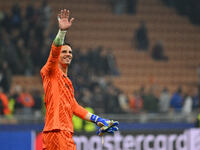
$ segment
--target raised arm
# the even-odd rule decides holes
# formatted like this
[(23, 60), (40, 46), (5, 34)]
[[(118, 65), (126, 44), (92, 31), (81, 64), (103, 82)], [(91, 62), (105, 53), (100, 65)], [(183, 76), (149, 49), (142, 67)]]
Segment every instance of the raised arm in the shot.
[(67, 31), (71, 26), (74, 19), (75, 18), (71, 18), (69, 21), (69, 14), (70, 14), (69, 10), (63, 9), (65, 10), (61, 10), (57, 17), (58, 18), (59, 30), (59, 31), (54, 41), (54, 45), (56, 46), (60, 46), (63, 45), (64, 41), (65, 35)]
[(50, 71), (55, 70), (56, 65), (58, 65), (59, 58), (61, 50), (61, 46), (63, 45), (65, 37), (67, 31), (71, 26), (74, 19), (75, 18), (71, 18), (69, 21), (69, 10), (63, 9), (65, 10), (61, 10), (59, 14), (57, 16), (59, 28), (59, 30), (56, 36), (56, 37), (53, 42), (50, 53), (49, 57), (46, 64), (45, 65), (42, 70), (44, 70), (46, 72), (52, 72)]

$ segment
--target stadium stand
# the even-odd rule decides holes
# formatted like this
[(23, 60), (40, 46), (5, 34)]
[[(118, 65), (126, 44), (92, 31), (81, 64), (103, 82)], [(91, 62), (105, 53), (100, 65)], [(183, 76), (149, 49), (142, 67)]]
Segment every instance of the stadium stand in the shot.
[[(186, 90), (191, 87), (196, 86), (198, 82), (198, 78), (197, 69), (200, 62), (199, 58), (200, 54), (199, 50), (200, 46), (199, 42), (200, 38), (200, 28), (190, 23), (186, 17), (179, 16), (173, 8), (167, 7), (159, 0), (139, 0), (137, 6), (137, 13), (133, 15), (122, 14), (120, 15), (114, 14), (110, 6), (106, 0), (101, 1), (97, 0), (69, 0), (67, 1), (61, 0), (47, 2), (52, 10), (52, 14), (48, 30), (54, 32), (56, 28), (55, 25), (56, 12), (61, 8), (69, 8), (75, 21), (73, 26), (68, 34), (69, 39), (75, 47), (79, 47), (81, 51), (100, 46), (111, 49), (115, 57), (120, 74), (119, 76), (104, 76), (109, 80), (113, 81), (114, 85), (119, 88), (128, 95), (132, 94), (134, 90), (138, 90), (141, 86), (150, 87), (155, 84), (158, 88), (158, 92), (160, 92), (162, 88), (167, 87), (172, 94), (180, 85)], [(145, 21), (148, 31), (149, 40), (150, 47), (147, 52), (138, 51), (133, 47), (132, 42), (133, 36), (141, 21)], [(35, 87), (43, 91), (38, 71), (36, 76), (31, 76), (17, 75), (13, 76), (11, 89), (16, 85), (20, 85), (24, 88), (31, 90), (33, 82)], [(170, 59), (167, 61), (156, 61), (151, 58), (151, 49), (158, 40), (162, 41), (164, 46), (165, 54)], [(22, 15), (25, 15), (25, 10), (29, 2), (25, 0), (18, 1), (11, 0), (1, 1), (0, 9), (8, 13), (8, 15), (14, 2), (18, 3), (22, 11)], [(41, 5), (41, 1), (31, 3), (34, 7), (39, 8)]]
[[(119, 16), (112, 13), (111, 9), (106, 1), (91, 0), (87, 0), (87, 2), (80, 0), (70, 0), (66, 2), (61, 1), (50, 1), (49, 4), (53, 11), (53, 12), (57, 12), (58, 9), (64, 7), (68, 7), (71, 11), (76, 19), (76, 22), (69, 33), (70, 39), (75, 46), (84, 49), (101, 45), (111, 48), (116, 58), (119, 69), (122, 76), (113, 78), (115, 85), (117, 86), (128, 94), (137, 89), (142, 85), (150, 86), (153, 82), (161, 87), (167, 86), (172, 92), (180, 85), (186, 86), (197, 84), (197, 67), (200, 62), (197, 58), (198, 58), (200, 54), (197, 50), (200, 46), (198, 42), (200, 38), (199, 33), (199, 28), (191, 24), (188, 19), (177, 15), (174, 9), (164, 6), (162, 2), (158, 0), (151, 0), (147, 1), (143, 0), (138, 1), (137, 14), (133, 16), (123, 14)], [(149, 57), (149, 53), (135, 51), (131, 46), (131, 40), (134, 32), (138, 26), (141, 20), (146, 22), (149, 33), (150, 43), (150, 49), (157, 40), (162, 40), (164, 43), (165, 52), (171, 61), (165, 62), (156, 62)], [(4, 2), (2, 10), (11, 10), (5, 8), (11, 8), (13, 1), (9, 0), (9, 1)], [(28, 2), (27, 1), (19, 1), (23, 11)], [(55, 17), (55, 13), (53, 13), (51, 23), (54, 24)], [(34, 3), (35, 7), (40, 5), (40, 1)], [(17, 76), (15, 80), (19, 80)]]

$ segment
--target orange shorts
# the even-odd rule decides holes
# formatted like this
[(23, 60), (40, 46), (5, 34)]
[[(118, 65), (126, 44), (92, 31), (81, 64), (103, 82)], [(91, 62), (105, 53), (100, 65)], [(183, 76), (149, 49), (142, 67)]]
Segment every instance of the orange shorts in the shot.
[(43, 132), (42, 135), (43, 146), (43, 150), (76, 150), (76, 146), (73, 139), (73, 134), (67, 131), (57, 130), (52, 130), (54, 131)]

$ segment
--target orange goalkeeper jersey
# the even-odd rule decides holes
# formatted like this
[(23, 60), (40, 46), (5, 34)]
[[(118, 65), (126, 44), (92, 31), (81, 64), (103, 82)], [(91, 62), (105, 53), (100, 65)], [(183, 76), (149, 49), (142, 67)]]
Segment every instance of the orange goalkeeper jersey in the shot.
[(59, 58), (62, 46), (57, 47), (54, 45), (52, 45), (50, 54), (46, 64), (45, 64), (41, 70), (41, 74), (43, 82), (43, 86), (45, 94), (45, 103), (46, 109), (45, 122), (45, 126), (43, 130), (44, 131), (49, 131), (57, 129), (61, 130), (65, 130), (71, 132), (73, 132), (73, 125), (72, 120), (73, 114), (74, 114), (83, 119), (86, 115), (88, 111), (79, 105), (74, 97), (74, 89), (72, 83), (65, 73), (64, 74), (58, 65)]

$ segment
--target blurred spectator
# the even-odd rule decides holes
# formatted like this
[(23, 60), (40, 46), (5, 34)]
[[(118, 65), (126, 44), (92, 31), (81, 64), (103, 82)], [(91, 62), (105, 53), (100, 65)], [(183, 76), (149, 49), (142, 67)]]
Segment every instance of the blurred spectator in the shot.
[(18, 99), (20, 103), (21, 103), (23, 107), (29, 107), (29, 108), (34, 106), (35, 105), (35, 101), (31, 94), (26, 90), (24, 89), (19, 96), (19, 99)]
[(183, 102), (182, 89), (183, 88), (179, 87), (172, 97), (170, 101), (170, 107), (176, 112), (180, 112), (182, 108)]
[(117, 14), (118, 15), (124, 14), (126, 11), (126, 1), (124, 0), (110, 0), (110, 3), (112, 7), (113, 11), (113, 13)]
[(93, 96), (92, 94), (93, 98), (92, 96), (93, 103), (96, 105), (94, 105), (94, 109), (99, 113), (103, 113), (104, 111), (103, 107), (104, 109), (104, 100), (105, 100), (103, 92), (101, 88), (97, 85), (94, 87)]
[(192, 102), (193, 106), (193, 110), (195, 111), (199, 109), (200, 108), (199, 97), (198, 95), (194, 95), (193, 98), (193, 104)]
[(110, 0), (110, 4), (112, 8), (114, 14), (120, 15), (126, 13), (131, 15), (136, 13), (137, 3), (138, 0)]
[(100, 46), (94, 49), (90, 48), (88, 51), (87, 55), (86, 56), (90, 62), (89, 65), (91, 66), (89, 67), (94, 74), (99, 75), (101, 74), (101, 62), (100, 64), (101, 60), (101, 54), (100, 56), (102, 49), (103, 51), (103, 47)]
[(193, 103), (192, 104), (194, 105), (192, 106), (194, 111), (198, 110), (200, 107), (200, 102), (198, 94), (199, 93), (195, 94), (194, 94), (192, 98), (193, 99)]
[(137, 7), (137, 1), (139, 0), (126, 0), (126, 5), (127, 13), (130, 14), (135, 14), (136, 12), (136, 7), (137, 9), (136, 5)]
[(6, 29), (4, 30), (9, 33), (11, 29), (11, 20), (9, 15), (7, 15), (9, 14), (5, 12), (4, 11), (3, 16), (1, 23), (2, 29)]
[(32, 106), (34, 110), (41, 110), (42, 106), (42, 95), (39, 89), (35, 88), (36, 89), (33, 89), (30, 93), (32, 97), (32, 98), (34, 101), (34, 105)]
[(4, 12), (0, 10), (0, 26), (2, 29), (2, 23), (4, 19), (5, 15)]
[(6, 60), (8, 64), (9, 67), (12, 68), (12, 72), (13, 74), (17, 74), (22, 73), (23, 68), (19, 57), (17, 52), (15, 48), (15, 45), (11, 42), (7, 33), (6, 32), (2, 32), (2, 37), (3, 35), (4, 42), (2, 46), (2, 52), (4, 60)]
[(167, 113), (169, 111), (170, 103), (170, 96), (169, 92), (167, 88), (164, 88), (161, 93), (160, 95), (159, 102), (159, 111), (163, 113)]
[(105, 56), (105, 60), (107, 63), (106, 64), (108, 67), (108, 72), (104, 75), (115, 75), (115, 76), (119, 75), (119, 73), (115, 58), (116, 57), (112, 54), (112, 50), (111, 49), (107, 49), (104, 58)]
[(101, 60), (99, 61), (102, 61), (98, 63), (100, 63), (100, 71), (101, 73), (100, 74), (103, 78), (104, 75), (108, 75), (111, 74), (112, 75), (110, 68), (109, 64), (110, 66), (109, 61), (110, 61), (108, 57), (107, 51), (106, 50), (102, 50), (100, 54), (100, 58)]
[(145, 87), (146, 86), (142, 85), (139, 90), (139, 95), (143, 98), (145, 94)]
[(4, 92), (8, 94), (10, 90), (11, 81), (12, 77), (11, 79), (12, 76), (10, 68), (9, 69), (8, 65), (6, 61), (4, 61), (0, 69), (0, 84), (3, 89)]
[(51, 17), (51, 9), (47, 2), (47, 0), (43, 0), (41, 4), (40, 11), (41, 18), (43, 27), (46, 28), (48, 28), (50, 19)]
[(147, 51), (149, 47), (149, 41), (147, 28), (145, 22), (142, 21), (140, 24), (139, 28), (135, 31), (135, 34), (133, 40), (134, 40), (133, 43), (135, 43), (136, 49), (136, 50), (141, 51)]
[(117, 90), (112, 83), (108, 83), (107, 88), (105, 90), (104, 106), (106, 112), (104, 113), (119, 113), (123, 110), (118, 109), (120, 108), (118, 100), (118, 92)]
[(3, 103), (1, 99), (0, 101), (0, 115), (4, 115), (4, 110), (3, 112), (4, 108)]
[[(21, 38), (21, 31), (17, 28), (12, 28), (9, 35), (9, 39), (12, 44), (13, 44), (14, 48), (16, 48), (18, 40), (19, 39)], [(19, 56), (19, 53), (16, 49), (16, 52)]]
[(18, 111), (20, 112), (19, 113), (32, 115), (33, 111), (33, 108), (35, 104), (35, 101), (32, 95), (25, 89), (23, 89), (23, 90), (20, 94), (18, 98), (18, 102), (22, 105), (22, 109)]
[(21, 26), (22, 20), (21, 13), (21, 9), (19, 5), (17, 4), (19, 3), (15, 3), (12, 7), (12, 10), (11, 23), (12, 28), (18, 28), (18, 30)]
[(22, 105), (20, 102), (19, 97), (22, 92), (22, 89), (20, 85), (16, 85), (11, 89), (10, 94), (10, 100), (11, 98), (14, 102), (14, 107), (13, 111), (15, 114), (19, 112), (20, 110), (20, 108), (21, 110), (23, 106)]
[(157, 41), (153, 48), (152, 49), (152, 58), (155, 60), (160, 61), (164, 60), (162, 61), (167, 61), (168, 59), (167, 55), (166, 57), (164, 53), (164, 49), (163, 42), (161, 41)]
[(1, 100), (0, 105), (0, 110), (1, 108), (0, 112), (1, 112), (0, 116), (1, 114), (5, 115), (9, 115), (10, 114), (10, 110), (8, 104), (9, 106), (9, 101), (7, 96), (6, 95), (3, 91), (2, 87), (0, 87), (0, 102)]
[(22, 73), (25, 75), (33, 75), (33, 71), (34, 69), (30, 54), (30, 50), (29, 52), (25, 47), (25, 46), (23, 38), (19, 38), (17, 42), (16, 48), (19, 54), (19, 56), (21, 59), (21, 64), (23, 65), (23, 69)]
[(119, 105), (122, 111), (122, 113), (125, 113), (130, 112), (129, 102), (128, 98), (123, 91), (119, 90), (118, 97), (118, 99)]
[(103, 63), (102, 64), (103, 58), (101, 56), (102, 50), (103, 52), (103, 47), (102, 46), (98, 46), (98, 47), (93, 49), (93, 55), (89, 57), (93, 57), (92, 61), (93, 63), (92, 62), (92, 67), (95, 72), (94, 73), (100, 76), (104, 75), (104, 73), (105, 73), (103, 69), (104, 69), (102, 65)]
[(154, 113), (158, 112), (158, 98), (155, 96), (153, 87), (150, 87), (149, 91), (145, 93), (144, 97), (143, 98), (143, 105), (144, 111), (148, 112), (149, 113)]
[(19, 31), (21, 32), (20, 35), (22, 37), (19, 37), (23, 39), (23, 43), (24, 49), (27, 49), (25, 50), (29, 52), (28, 48), (27, 50), (29, 40), (29, 36), (31, 29), (31, 28), (28, 23), (28, 20), (24, 20), (22, 23), (23, 28)]
[(200, 104), (199, 97), (198, 86), (195, 86), (191, 88), (192, 103), (192, 109), (193, 111), (197, 111), (200, 107), (199, 108)]
[(132, 94), (129, 98), (129, 103), (131, 110), (131, 111), (137, 113), (135, 112), (140, 112), (143, 108), (143, 100), (139, 92), (140, 91), (134, 91), (133, 96)]
[(192, 111), (192, 107), (193, 103), (192, 105), (193, 102), (191, 94), (192, 95), (191, 91), (192, 93), (191, 88), (186, 95), (184, 101), (182, 109), (182, 112), (185, 114), (190, 114)]
[(26, 7), (25, 18), (24, 19), (29, 23), (29, 27), (32, 23), (34, 28), (34, 24), (35, 20), (34, 16), (36, 12), (34, 11), (36, 11), (34, 7), (33, 3), (29, 3)]

